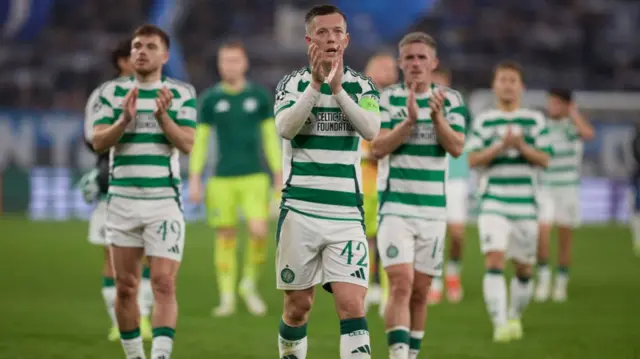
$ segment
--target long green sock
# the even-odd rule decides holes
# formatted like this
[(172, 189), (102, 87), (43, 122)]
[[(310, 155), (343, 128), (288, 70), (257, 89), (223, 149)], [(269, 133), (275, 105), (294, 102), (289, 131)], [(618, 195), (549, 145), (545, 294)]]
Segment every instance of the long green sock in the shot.
[(170, 358), (172, 352), (173, 342), (175, 334), (175, 329), (168, 327), (157, 327), (153, 329), (153, 338), (151, 352), (151, 359), (163, 359)]

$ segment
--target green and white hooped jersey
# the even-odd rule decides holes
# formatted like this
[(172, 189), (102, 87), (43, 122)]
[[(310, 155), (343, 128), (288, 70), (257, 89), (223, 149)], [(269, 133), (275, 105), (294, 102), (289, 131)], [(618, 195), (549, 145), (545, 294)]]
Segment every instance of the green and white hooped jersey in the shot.
[(558, 120), (548, 119), (547, 123), (549, 130), (549, 134), (550, 144), (553, 150), (553, 155), (550, 160), (549, 165), (542, 173), (542, 186), (556, 188), (576, 187), (579, 185), (580, 177), (580, 170), (583, 153), (583, 143), (575, 126), (569, 117)]
[[(282, 207), (311, 216), (341, 220), (363, 221), (360, 136), (333, 97), (328, 83), (321, 86), (321, 94), (300, 132), (291, 140), (283, 139), (283, 177), (286, 181), (283, 188)], [(370, 79), (348, 67), (344, 67), (342, 88), (360, 105), (372, 111), (378, 112), (379, 92)], [(302, 68), (284, 77), (277, 86), (274, 110), (275, 115), (293, 105), (311, 82), (311, 74), (308, 68)]]
[[(447, 178), (448, 162), (447, 152), (438, 142), (431, 118), (430, 99), (434, 90), (439, 89), (445, 93), (444, 113), (446, 118), (453, 130), (464, 134), (467, 112), (462, 97), (457, 91), (444, 87), (432, 85), (426, 94), (417, 95), (418, 113), (418, 120), (413, 132), (400, 147), (378, 162), (378, 173), (377, 182), (379, 197), (379, 214), (384, 215), (395, 215), (407, 217), (414, 217), (432, 220), (446, 220), (446, 207), (445, 184)], [(382, 129), (392, 129), (407, 118), (407, 100), (409, 92), (404, 84), (397, 84), (384, 90), (381, 96), (381, 104)]]
[[(517, 149), (509, 149), (496, 158), (486, 167), (479, 170), (478, 192), (479, 202), (479, 214), (495, 214), (511, 220), (537, 220), (537, 208), (536, 195), (538, 184), (537, 182), (541, 169), (527, 161)], [(479, 151), (488, 148), (502, 140), (510, 125), (514, 131), (522, 133), (526, 143), (546, 153), (553, 154), (549, 142), (549, 133), (544, 115), (537, 111), (521, 108), (511, 112), (506, 112), (498, 110), (490, 110), (475, 116), (473, 130), (464, 150), (471, 152)]]
[(100, 94), (101, 114), (94, 124), (113, 124), (122, 114), (122, 104), (125, 96), (134, 87), (138, 87), (137, 110), (136, 115), (117, 144), (110, 149), (110, 168), (109, 195), (140, 199), (179, 198), (181, 182), (179, 160), (179, 151), (168, 140), (153, 113), (158, 90), (165, 87), (174, 95), (168, 115), (180, 126), (196, 128), (196, 94), (192, 85), (163, 76), (159, 82), (147, 84), (138, 83), (134, 78), (123, 78), (112, 81), (103, 86)]

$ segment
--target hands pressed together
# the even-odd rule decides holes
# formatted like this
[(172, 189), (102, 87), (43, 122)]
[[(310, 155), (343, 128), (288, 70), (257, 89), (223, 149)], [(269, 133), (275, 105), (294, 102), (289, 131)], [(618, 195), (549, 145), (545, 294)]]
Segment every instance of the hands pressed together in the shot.
[(333, 94), (339, 93), (342, 88), (343, 62), (344, 49), (340, 46), (337, 47), (337, 57), (332, 61), (332, 65), (330, 71), (327, 71), (323, 65), (323, 53), (317, 44), (311, 43), (308, 49), (308, 53), (310, 64), (312, 79), (319, 87), (323, 83), (328, 83), (330, 86)]

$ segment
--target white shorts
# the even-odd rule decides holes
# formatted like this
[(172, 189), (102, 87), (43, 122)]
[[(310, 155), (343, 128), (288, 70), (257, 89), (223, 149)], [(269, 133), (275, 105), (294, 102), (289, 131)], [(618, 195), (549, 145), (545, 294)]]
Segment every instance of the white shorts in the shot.
[(108, 199), (106, 221), (106, 242), (115, 247), (133, 247), (144, 248), (146, 256), (167, 258), (180, 262), (182, 258), (185, 234), (185, 225), (183, 213), (176, 199), (164, 199), (150, 200), (134, 199), (112, 196)]
[(506, 258), (515, 260), (516, 262), (524, 264), (533, 264), (536, 262), (538, 231), (538, 223), (534, 220), (523, 220), (515, 221), (507, 219), (501, 216), (490, 214), (481, 214), (478, 218), (478, 226), (480, 238), (480, 246), (483, 253), (492, 252), (492, 251), (505, 253)]
[(462, 224), (466, 223), (468, 214), (468, 205), (469, 187), (467, 179), (459, 178), (461, 179), (451, 179), (446, 182), (446, 194), (447, 216), (447, 222), (450, 223)]
[(276, 268), (277, 288), (284, 290), (301, 290), (310, 288), (322, 283), (325, 289), (331, 293), (330, 283), (335, 282), (353, 283), (368, 288), (369, 262), (368, 246), (363, 224), (358, 221), (346, 221), (316, 218), (305, 215), (286, 209), (282, 209), (279, 218), (277, 229)]
[(537, 197), (538, 205), (538, 216), (539, 222), (547, 224), (555, 224), (572, 228), (578, 227), (581, 222), (581, 217), (579, 201), (579, 193), (577, 188), (573, 187), (569, 188), (544, 188), (540, 189)]
[(105, 224), (106, 216), (107, 200), (100, 200), (94, 210), (90, 218), (89, 223), (89, 228), (88, 239), (91, 244), (103, 246), (107, 245), (105, 237)]
[(442, 276), (443, 252), (445, 241), (447, 223), (443, 221), (432, 221), (416, 218), (408, 218), (390, 215), (383, 215), (381, 219), (378, 230), (377, 244), (382, 263), (385, 268), (392, 265), (412, 263), (416, 271), (432, 276)]

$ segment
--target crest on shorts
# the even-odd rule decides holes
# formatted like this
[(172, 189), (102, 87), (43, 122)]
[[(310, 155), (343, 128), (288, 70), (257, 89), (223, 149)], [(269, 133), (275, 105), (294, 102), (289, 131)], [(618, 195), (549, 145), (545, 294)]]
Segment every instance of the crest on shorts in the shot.
[(281, 279), (283, 282), (288, 284), (293, 282), (295, 279), (295, 274), (288, 266), (281, 270), (280, 275)]
[(389, 245), (386, 250), (386, 256), (389, 258), (393, 258), (397, 257), (399, 253), (399, 249), (395, 246), (393, 245)]

